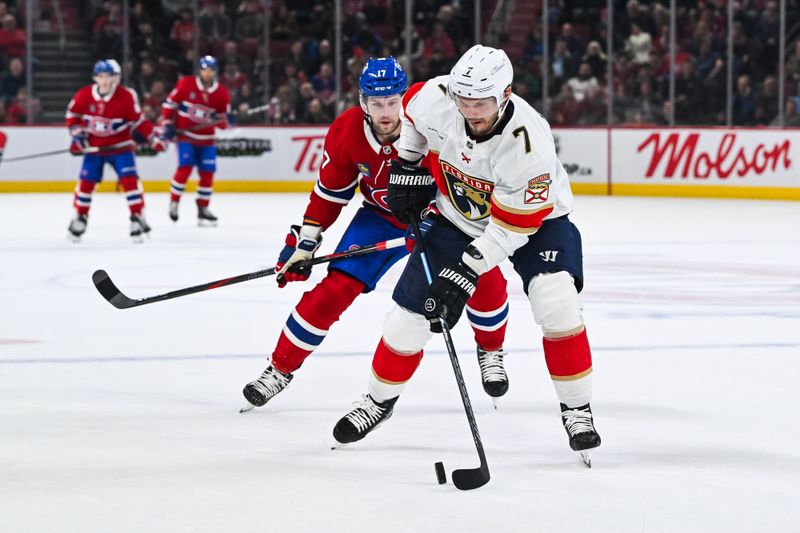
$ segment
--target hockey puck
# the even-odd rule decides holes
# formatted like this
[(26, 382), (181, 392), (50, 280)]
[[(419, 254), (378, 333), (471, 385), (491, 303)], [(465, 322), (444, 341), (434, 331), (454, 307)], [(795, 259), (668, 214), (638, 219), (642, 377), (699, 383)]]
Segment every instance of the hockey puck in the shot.
[(444, 466), (442, 462), (435, 462), (435, 468), (437, 479), (439, 484), (445, 484), (447, 481)]

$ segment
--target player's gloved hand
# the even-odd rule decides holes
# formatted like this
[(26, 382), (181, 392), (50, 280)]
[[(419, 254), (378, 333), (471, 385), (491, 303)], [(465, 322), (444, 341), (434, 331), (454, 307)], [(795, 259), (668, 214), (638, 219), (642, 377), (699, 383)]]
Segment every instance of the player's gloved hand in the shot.
[(175, 138), (176, 132), (175, 126), (173, 122), (169, 121), (165, 121), (161, 127), (161, 131), (160, 136), (163, 140), (168, 142), (173, 140)]
[(390, 166), (387, 193), (387, 203), (396, 219), (402, 223), (408, 224), (412, 215), (419, 219), (423, 210), (427, 207), (433, 196), (433, 178), (427, 169), (398, 160), (392, 160)]
[[(434, 202), (430, 202), (427, 208), (422, 212), (421, 216), (422, 220), (419, 224), (419, 228), (423, 238), (432, 225), (435, 219), (440, 214)], [(407, 230), (405, 246), (408, 252), (412, 252), (416, 242), (416, 238), (413, 229), (410, 225)]]
[(285, 245), (279, 256), (276, 268), (278, 274), (276, 279), (280, 288), (284, 287), (288, 282), (308, 280), (311, 272), (311, 266), (294, 266), (297, 262), (313, 258), (322, 241), (320, 226), (305, 225), (301, 226), (292, 225), (285, 241)]
[(167, 149), (168, 145), (167, 141), (157, 134), (153, 134), (150, 138), (150, 144), (151, 148), (157, 152), (163, 152)]
[(441, 316), (445, 319), (449, 327), (453, 327), (459, 319), (468, 300), (475, 292), (479, 275), (460, 261), (457, 265), (443, 268), (428, 289), (424, 305), (425, 316), (430, 322), (430, 330), (435, 333), (442, 333)]
[(74, 128), (70, 130), (71, 136), (71, 142), (69, 150), (72, 155), (79, 155), (83, 154), (86, 146), (86, 134), (82, 128)]

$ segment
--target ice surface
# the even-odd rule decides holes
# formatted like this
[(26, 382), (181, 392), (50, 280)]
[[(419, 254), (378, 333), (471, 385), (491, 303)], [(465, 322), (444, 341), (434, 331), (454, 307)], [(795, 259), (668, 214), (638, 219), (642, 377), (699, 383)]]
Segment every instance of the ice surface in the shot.
[[(219, 228), (197, 228), (192, 197), (185, 198), (177, 225), (167, 219), (167, 195), (146, 195), (153, 237), (143, 245), (129, 243), (127, 211), (122, 195), (96, 195), (84, 241), (74, 245), (65, 238), (71, 211), (69, 195), (0, 195), (0, 532), (230, 532), (641, 532), (800, 532), (800, 412), (797, 395), (800, 353), (800, 204), (750, 201), (577, 197), (573, 219), (583, 232), (586, 276), (585, 315), (594, 355), (594, 411), (603, 442), (589, 471), (569, 448), (541, 351), (540, 335), (513, 269), (509, 268), (511, 307), (507, 344), (511, 388), (496, 413), (482, 390), (469, 327), (462, 321), (454, 332), (492, 474), (489, 485), (468, 493), (437, 483), (433, 463), (443, 460), (446, 470), (477, 466), (477, 459), (442, 340), (434, 337), (421, 366), (398, 403), (392, 420), (359, 444), (331, 451), (331, 428), (366, 388), (370, 360), (399, 270), (393, 269), (376, 292), (361, 297), (297, 374), (290, 387), (264, 408), (239, 416), (242, 385), (261, 374), (287, 315), (311, 282), (279, 290), (271, 277), (133, 310), (115, 310), (92, 288), (90, 273), (104, 267), (126, 295), (140, 297), (271, 266), (289, 225), (301, 219), (306, 195), (216, 195), (212, 207), (221, 219)], [(326, 235), (322, 253), (331, 250), (355, 206)]]

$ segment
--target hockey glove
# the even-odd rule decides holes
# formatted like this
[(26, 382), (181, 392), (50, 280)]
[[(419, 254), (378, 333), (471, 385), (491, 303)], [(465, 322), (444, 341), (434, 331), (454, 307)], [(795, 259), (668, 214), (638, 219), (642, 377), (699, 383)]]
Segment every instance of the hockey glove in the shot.
[[(421, 216), (422, 220), (419, 225), (419, 228), (423, 238), (434, 222), (436, 217), (440, 214), (434, 203), (436, 202), (431, 202), (427, 208), (422, 212)], [(416, 242), (416, 238), (413, 229), (410, 225), (406, 234), (406, 239), (405, 246), (408, 252), (412, 252)]]
[(293, 266), (297, 262), (313, 258), (314, 254), (321, 244), (322, 239), (319, 226), (306, 225), (300, 226), (292, 225), (285, 239), (285, 245), (279, 256), (276, 268), (278, 274), (276, 279), (279, 287), (283, 288), (288, 282), (308, 280), (311, 272), (311, 266)]
[(387, 192), (387, 203), (396, 219), (404, 224), (409, 224), (412, 216), (419, 219), (422, 212), (428, 205), (432, 199), (434, 191), (432, 187), (433, 178), (425, 168), (405, 163), (399, 160), (391, 160)]
[(168, 142), (174, 140), (176, 133), (175, 125), (170, 121), (166, 121), (162, 124), (160, 137), (164, 140)]
[(425, 317), (430, 321), (430, 330), (435, 333), (442, 333), (441, 316), (445, 319), (449, 327), (453, 327), (459, 319), (468, 300), (475, 292), (479, 276), (471, 269), (461, 262), (456, 265), (443, 268), (428, 289), (427, 295), (424, 304)]
[(69, 150), (72, 155), (79, 155), (83, 154), (86, 146), (86, 135), (82, 128), (74, 128), (70, 130), (71, 136), (72, 134)]
[(166, 141), (159, 136), (155, 134), (150, 136), (150, 144), (151, 148), (157, 152), (163, 152), (167, 149), (168, 145), (167, 141)]

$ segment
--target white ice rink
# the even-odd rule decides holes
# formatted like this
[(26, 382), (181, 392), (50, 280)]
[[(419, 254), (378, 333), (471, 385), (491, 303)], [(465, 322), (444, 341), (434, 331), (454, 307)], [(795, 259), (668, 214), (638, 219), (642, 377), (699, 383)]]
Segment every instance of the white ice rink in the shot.
[[(603, 445), (593, 453), (594, 468), (586, 469), (567, 445), (555, 394), (544, 364), (539, 334), (514, 271), (509, 267), (511, 307), (507, 344), (511, 389), (495, 413), (481, 388), (470, 329), (462, 318), (455, 337), (493, 477), (487, 486), (467, 493), (435, 482), (434, 462), (443, 461), (447, 470), (476, 467), (478, 462), (442, 339), (434, 337), (420, 368), (396, 406), (394, 418), (356, 446), (330, 451), (332, 426), (365, 391), (371, 357), (399, 270), (393, 269), (376, 292), (359, 299), (300, 370), (289, 388), (264, 408), (240, 416), (241, 387), (262, 372), (286, 317), (309, 283), (280, 290), (270, 277), (133, 310), (116, 310), (96, 293), (89, 275), (103, 267), (128, 296), (141, 297), (271, 266), (290, 223), (301, 220), (306, 195), (216, 195), (212, 206), (222, 222), (219, 228), (196, 228), (192, 195), (185, 199), (178, 225), (167, 220), (165, 194), (146, 196), (153, 237), (142, 246), (129, 242), (125, 202), (121, 195), (96, 195), (85, 242), (73, 245), (65, 237), (71, 210), (69, 195), (0, 195), (0, 532), (610, 532), (799, 532), (800, 520), (800, 203), (748, 201), (578, 197), (572, 218), (583, 232), (586, 282), (582, 300), (594, 357), (594, 412)], [(321, 254), (331, 251), (354, 206), (326, 236)]]

